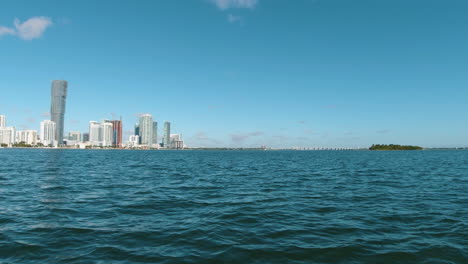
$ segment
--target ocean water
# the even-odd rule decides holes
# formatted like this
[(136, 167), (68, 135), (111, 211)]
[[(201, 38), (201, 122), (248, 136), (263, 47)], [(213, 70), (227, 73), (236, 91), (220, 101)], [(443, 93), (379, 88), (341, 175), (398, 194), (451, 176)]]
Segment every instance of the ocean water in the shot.
[(406, 151), (384, 152), (356, 151), (165, 151), (0, 149), (0, 263), (468, 263), (468, 151)]

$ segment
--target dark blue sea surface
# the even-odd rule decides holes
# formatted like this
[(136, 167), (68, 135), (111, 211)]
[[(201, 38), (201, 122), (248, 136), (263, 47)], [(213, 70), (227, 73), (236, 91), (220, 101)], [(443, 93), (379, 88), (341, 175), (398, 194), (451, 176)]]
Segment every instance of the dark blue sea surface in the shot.
[(157, 151), (0, 149), (0, 263), (468, 263), (468, 151), (406, 151), (384, 152), (358, 151)]

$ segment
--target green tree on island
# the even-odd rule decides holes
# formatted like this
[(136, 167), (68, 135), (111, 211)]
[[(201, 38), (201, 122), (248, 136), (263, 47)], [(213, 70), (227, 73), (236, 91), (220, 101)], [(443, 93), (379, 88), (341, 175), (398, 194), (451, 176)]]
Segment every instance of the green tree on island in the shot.
[(391, 145), (379, 144), (375, 144), (370, 147), (369, 150), (421, 150), (424, 148), (417, 146), (408, 146), (389, 144)]

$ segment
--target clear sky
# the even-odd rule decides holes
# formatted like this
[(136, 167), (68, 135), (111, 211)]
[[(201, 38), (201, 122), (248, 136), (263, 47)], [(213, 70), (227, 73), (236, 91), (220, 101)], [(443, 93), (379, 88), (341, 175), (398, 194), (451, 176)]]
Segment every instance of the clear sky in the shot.
[(29, 0), (2, 0), (0, 12), (0, 114), (7, 114), (8, 124), (21, 129), (38, 129), (40, 120), (46, 119), (50, 106), (50, 86), (53, 79), (64, 79), (69, 81), (65, 130), (87, 132), (89, 121), (123, 116), (125, 135), (129, 136), (139, 113), (151, 113), (160, 124), (160, 135), (163, 121), (171, 120), (174, 133), (182, 133), (189, 146), (233, 146), (310, 147), (319, 146), (342, 147), (368, 146), (374, 143), (415, 144), (429, 147), (468, 146), (468, 1), (464, 0), (160, 0), (99, 0)]

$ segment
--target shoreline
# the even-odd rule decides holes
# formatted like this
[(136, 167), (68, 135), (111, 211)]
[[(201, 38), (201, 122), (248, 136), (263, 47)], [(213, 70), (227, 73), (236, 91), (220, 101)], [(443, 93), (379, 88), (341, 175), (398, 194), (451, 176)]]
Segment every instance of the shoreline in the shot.
[(155, 149), (133, 148), (64, 148), (56, 147), (58, 148), (42, 147), (0, 147), (0, 150), (5, 149), (26, 149), (49, 150), (124, 150), (147, 151), (364, 151), (383, 152), (406, 151), (414, 151), (437, 150), (468, 150), (468, 147), (446, 148), (426, 148), (419, 150), (370, 150), (366, 148), (356, 149), (325, 148), (323, 149), (284, 149), (244, 148), (196, 148), (174, 149)]

